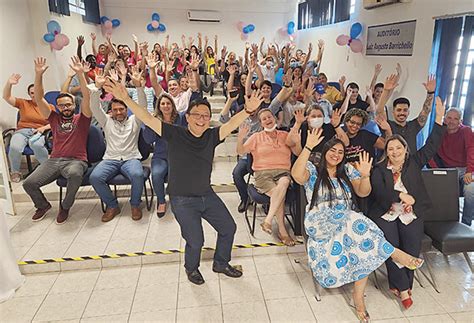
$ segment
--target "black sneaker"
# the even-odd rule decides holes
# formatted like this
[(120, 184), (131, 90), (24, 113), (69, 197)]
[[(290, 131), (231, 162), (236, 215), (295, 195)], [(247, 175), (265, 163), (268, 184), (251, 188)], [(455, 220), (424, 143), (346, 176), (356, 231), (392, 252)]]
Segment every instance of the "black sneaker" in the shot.
[(238, 206), (238, 212), (241, 213), (245, 212), (248, 207), (248, 201), (249, 200), (245, 201), (242, 200)]
[(243, 272), (230, 265), (228, 265), (223, 269), (217, 269), (217, 268), (214, 264), (212, 270), (217, 273), (222, 273), (229, 277), (236, 278), (238, 278), (242, 276)]
[(204, 284), (205, 281), (202, 275), (198, 269), (195, 270), (189, 273), (186, 269), (186, 273), (189, 281), (197, 285), (201, 285)]

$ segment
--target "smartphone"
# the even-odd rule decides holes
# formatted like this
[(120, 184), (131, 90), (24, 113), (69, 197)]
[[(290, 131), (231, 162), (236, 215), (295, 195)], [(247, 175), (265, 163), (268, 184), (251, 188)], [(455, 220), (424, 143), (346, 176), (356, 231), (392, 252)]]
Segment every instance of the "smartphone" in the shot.
[(229, 96), (232, 98), (237, 97), (239, 94), (239, 89), (234, 89), (236, 90), (233, 90), (229, 92)]

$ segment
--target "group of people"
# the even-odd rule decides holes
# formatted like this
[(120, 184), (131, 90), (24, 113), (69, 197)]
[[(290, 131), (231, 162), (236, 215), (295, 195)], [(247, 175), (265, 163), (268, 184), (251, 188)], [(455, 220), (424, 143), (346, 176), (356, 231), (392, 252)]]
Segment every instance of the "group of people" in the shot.
[[(423, 265), (419, 255), (423, 233), (423, 219), (429, 217), (430, 201), (421, 176), (421, 169), (428, 164), (435, 167), (454, 167), (458, 169), (464, 196), (463, 224), (471, 225), (474, 212), (474, 142), (471, 128), (462, 124), (462, 110), (452, 107), (446, 112), (440, 97), (435, 99), (436, 79), (430, 76), (425, 84), (426, 99), (417, 118), (409, 121), (410, 102), (406, 97), (393, 100), (393, 120), (389, 120), (387, 104), (400, 79), (401, 66), (381, 84), (376, 82), (382, 68), (377, 64), (371, 84), (361, 96), (358, 84), (352, 82), (345, 86), (345, 76), (331, 86), (325, 73), (320, 72), (325, 42), (318, 41), (318, 52), (313, 60), (311, 43), (306, 53), (289, 44), (279, 48), (277, 44), (246, 44), (243, 57), (218, 46), (218, 37), (214, 36), (214, 49), (199, 33), (197, 47), (192, 37), (182, 36), (182, 47), (176, 43), (154, 44), (153, 49), (133, 36), (135, 50), (124, 44), (115, 45), (110, 38), (96, 49), (96, 36), (92, 34), (92, 53), (82, 59), (84, 37), (78, 37), (78, 55), (71, 59), (70, 72), (54, 105), (46, 102), (42, 78), (48, 67), (45, 58), (36, 58), (34, 84), (28, 86), (29, 100), (12, 97), (11, 87), (19, 83), (20, 75), (14, 74), (9, 78), (3, 92), (3, 99), (20, 110), (17, 130), (10, 141), (9, 154), (12, 181), (21, 181), (20, 165), (21, 155), (26, 144), (32, 148), (40, 165), (24, 180), (23, 187), (35, 204), (34, 221), (41, 221), (51, 207), (40, 188), (62, 176), (67, 179), (67, 189), (55, 222), (62, 225), (67, 219), (86, 170), (93, 165), (89, 180), (97, 194), (107, 207), (101, 221), (109, 222), (122, 211), (107, 182), (121, 172), (131, 183), (131, 217), (137, 221), (142, 218), (141, 199), (145, 180), (138, 143), (141, 138), (154, 147), (151, 168), (153, 186), (157, 196), (157, 216), (164, 217), (167, 208), (165, 186), (166, 180), (170, 205), (185, 240), (185, 267), (189, 280), (197, 285), (205, 282), (198, 268), (203, 240), (202, 219), (208, 221), (218, 233), (213, 270), (231, 277), (240, 277), (243, 271), (229, 264), (236, 225), (226, 206), (211, 188), (210, 181), (215, 148), (238, 128), (237, 151), (239, 158), (232, 175), (240, 197), (239, 212), (247, 210), (249, 201), (245, 176), (252, 170), (257, 191), (271, 198), (261, 229), (271, 235), (276, 217), (278, 238), (287, 246), (296, 244), (286, 228), (284, 220), (286, 192), (291, 185), (303, 184), (308, 202), (303, 223), (308, 237), (307, 249), (310, 267), (315, 278), (323, 287), (332, 288), (355, 282), (353, 296), (358, 317), (365, 322), (369, 319), (364, 303), (364, 292), (368, 275), (385, 262), (387, 267), (390, 289), (408, 309), (412, 304), (413, 271)], [(106, 150), (102, 161), (90, 166), (87, 154), (87, 139), (91, 125), (101, 128), (105, 136)], [(212, 109), (202, 92), (212, 93), (214, 84), (222, 80), (226, 101), (220, 115), (221, 126), (210, 128)], [(431, 135), (420, 149), (415, 137), (427, 122), (434, 103), (436, 116)], [(48, 130), (52, 135), (52, 150), (49, 155), (42, 134)]]

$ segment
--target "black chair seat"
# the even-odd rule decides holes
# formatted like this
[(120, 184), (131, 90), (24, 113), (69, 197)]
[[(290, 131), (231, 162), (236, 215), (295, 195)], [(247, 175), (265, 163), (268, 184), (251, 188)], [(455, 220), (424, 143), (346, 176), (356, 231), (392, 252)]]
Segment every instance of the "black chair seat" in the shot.
[(435, 222), (425, 222), (425, 231), (433, 240), (433, 244), (437, 249), (446, 254), (464, 252), (470, 252), (474, 251), (474, 230), (468, 226), (462, 223), (449, 221), (450, 222), (444, 222), (439, 221)]
[(263, 194), (259, 193), (253, 184), (249, 184), (248, 187), (248, 192), (249, 196), (252, 200), (258, 204), (269, 204), (270, 202), (270, 197), (265, 194)]
[[(107, 182), (108, 184), (113, 185), (129, 185), (130, 183), (129, 179), (125, 176), (122, 174), (120, 173)], [(144, 177), (145, 181), (150, 176), (151, 170), (148, 166), (143, 166)]]
[(428, 235), (424, 234), (424, 236), (422, 240), (421, 247), (421, 251), (419, 252), (424, 253), (430, 251), (432, 246), (432, 240)]

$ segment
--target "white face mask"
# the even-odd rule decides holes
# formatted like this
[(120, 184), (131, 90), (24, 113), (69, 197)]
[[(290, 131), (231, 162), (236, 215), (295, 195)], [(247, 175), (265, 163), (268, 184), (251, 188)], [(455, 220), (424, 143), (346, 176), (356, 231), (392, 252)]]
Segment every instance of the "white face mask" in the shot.
[(324, 122), (324, 118), (320, 117), (315, 117), (317, 118), (309, 119), (308, 118), (309, 125), (310, 123), (311, 128), (316, 129), (320, 129)]
[(264, 128), (264, 131), (269, 132), (271, 132), (275, 130), (277, 126), (276, 124), (271, 128)]

